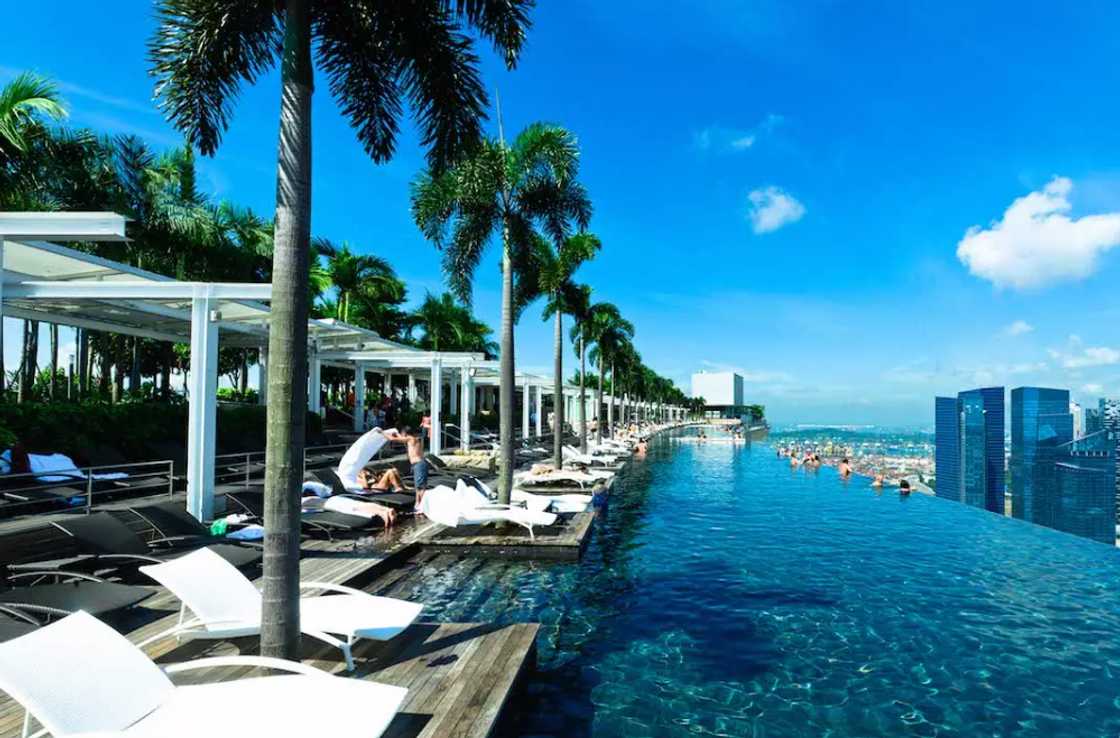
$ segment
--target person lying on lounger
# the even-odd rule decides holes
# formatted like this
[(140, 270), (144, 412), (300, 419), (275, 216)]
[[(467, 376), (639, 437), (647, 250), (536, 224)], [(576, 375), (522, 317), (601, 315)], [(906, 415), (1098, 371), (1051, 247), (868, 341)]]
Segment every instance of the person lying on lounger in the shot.
[(404, 491), (404, 486), (402, 478), (396, 468), (391, 467), (383, 472), (363, 469), (358, 475), (358, 480), (363, 489), (373, 493), (382, 492), (394, 492), (399, 493)]
[(301, 511), (305, 513), (327, 510), (348, 515), (370, 518), (380, 518), (387, 529), (395, 523), (396, 513), (393, 509), (374, 502), (368, 502), (344, 496), (334, 496), (322, 497), (315, 491), (305, 486), (301, 501)]

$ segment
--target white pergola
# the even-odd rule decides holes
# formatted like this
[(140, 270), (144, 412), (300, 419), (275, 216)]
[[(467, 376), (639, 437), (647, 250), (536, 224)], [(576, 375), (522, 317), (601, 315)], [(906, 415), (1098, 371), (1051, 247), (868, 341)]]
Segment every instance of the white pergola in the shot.
[[(187, 474), (188, 510), (202, 521), (213, 516), (216, 437), (217, 358), (219, 339), (227, 346), (260, 349), (260, 402), (266, 402), (270, 284), (184, 282), (102, 258), (59, 244), (98, 241), (125, 241), (125, 217), (111, 213), (0, 213), (0, 327), (4, 316), (180, 343), (189, 343)], [(496, 386), (499, 382), (498, 363), (476, 353), (424, 351), (382, 338), (373, 331), (332, 320), (313, 320), (309, 322), (309, 410), (321, 414), (321, 368), (325, 365), (347, 368), (355, 372), (354, 431), (367, 429), (363, 402), (367, 372), (380, 372), (389, 384), (393, 374), (407, 374), (409, 400), (417, 400), (416, 379), (429, 381), (433, 453), (442, 452), (442, 391), (447, 383), (450, 414), (458, 413), (462, 447), (468, 446), (476, 386)], [(521, 432), (526, 437), (543, 434), (543, 396), (553, 393), (553, 379), (522, 372), (515, 381), (523, 393)], [(564, 386), (565, 416), (572, 419), (579, 394), (578, 386)], [(591, 420), (599, 416), (594, 387), (587, 387)], [(530, 407), (537, 408), (535, 428), (530, 428)], [(606, 395), (603, 401), (613, 407), (622, 401)]]

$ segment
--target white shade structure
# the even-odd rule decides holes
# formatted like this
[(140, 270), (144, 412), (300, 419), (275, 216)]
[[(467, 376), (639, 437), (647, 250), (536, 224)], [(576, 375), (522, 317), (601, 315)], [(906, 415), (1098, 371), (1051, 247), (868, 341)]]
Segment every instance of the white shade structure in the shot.
[[(202, 521), (213, 516), (218, 347), (225, 346), (267, 349), (271, 284), (185, 282), (92, 255), (57, 242), (125, 241), (125, 217), (112, 213), (0, 213), (0, 327), (4, 316), (191, 345), (188, 392), (190, 406), (187, 440), (187, 474), (188, 510)], [(499, 365), (479, 353), (426, 351), (386, 339), (372, 331), (330, 319), (309, 321), (309, 410), (320, 413), (320, 375), (323, 364), (355, 370), (354, 431), (365, 431), (364, 397), (367, 372), (406, 376), (409, 399), (417, 399), (416, 380), (427, 383), (431, 423), (432, 452), (442, 452), (442, 400), (446, 383), (450, 411), (458, 410), (461, 442), (465, 448), (470, 442), (470, 418), (476, 388), (499, 385)], [(537, 436), (542, 432), (543, 401), (552, 394), (552, 378), (522, 373), (515, 379), (527, 404), (535, 397)], [(527, 408), (521, 422), (523, 432), (529, 432)], [(579, 389), (566, 386), (565, 397), (573, 398)], [(261, 397), (268, 389), (262, 381)]]

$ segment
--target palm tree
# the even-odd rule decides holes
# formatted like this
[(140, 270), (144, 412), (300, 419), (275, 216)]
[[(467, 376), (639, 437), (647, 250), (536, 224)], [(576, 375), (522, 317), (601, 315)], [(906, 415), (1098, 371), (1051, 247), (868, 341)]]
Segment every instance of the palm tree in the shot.
[(36, 120), (43, 117), (56, 120), (65, 118), (67, 113), (60, 99), (57, 87), (51, 80), (26, 71), (18, 75), (0, 90), (0, 155), (4, 155), (6, 150), (17, 152), (26, 151), (28, 144), (27, 132)]
[[(598, 378), (597, 399), (598, 407), (602, 408), (605, 367), (609, 360), (613, 365), (625, 351), (634, 335), (634, 326), (627, 320), (623, 318), (615, 305), (603, 302), (594, 304), (589, 310), (588, 331), (589, 338), (595, 345), (591, 352), (591, 359), (598, 369)], [(615, 371), (612, 365), (611, 380), (612, 395), (615, 395), (616, 378)], [(602, 423), (598, 423), (596, 433), (597, 443), (602, 437)], [(611, 419), (612, 410), (608, 409), (608, 419)]]
[(391, 298), (396, 305), (403, 301), (405, 296), (405, 286), (387, 260), (373, 255), (354, 254), (346, 241), (336, 247), (329, 239), (315, 239), (317, 252), (326, 258), (326, 272), (331, 284), (336, 291), (336, 319), (345, 322), (350, 321), (352, 303), (363, 295)]
[(229, 125), (234, 101), (242, 85), (254, 83), (266, 70), (279, 62), (281, 85), (268, 379), (273, 396), (288, 402), (269, 402), (266, 441), (264, 586), (261, 649), (265, 655), (293, 658), (299, 654), (298, 572), (300, 517), (299, 499), (305, 431), (311, 198), (311, 106), (314, 75), (313, 48), (330, 89), (369, 157), (380, 163), (393, 155), (404, 101), (412, 104), (432, 169), (440, 171), (479, 139), (487, 101), (468, 29), (492, 41), (510, 69), (515, 66), (528, 26), (531, 0), (401, 3), (396, 2), (311, 0), (161, 0), (157, 4), (157, 29), (150, 46), (156, 96), (169, 119), (203, 155), (213, 155)]
[(512, 490), (515, 374), (513, 349), (514, 301), (514, 265), (529, 260), (537, 224), (557, 243), (567, 237), (570, 223), (583, 231), (590, 218), (590, 204), (585, 191), (575, 180), (578, 162), (578, 149), (573, 135), (560, 127), (538, 123), (525, 128), (508, 146), (501, 134), (498, 140), (486, 139), (471, 154), (445, 172), (429, 171), (422, 174), (413, 185), (412, 206), (414, 217), (421, 231), (443, 252), (443, 268), (453, 292), (469, 306), (474, 273), (488, 243), (499, 233), (501, 241), (502, 287), (502, 320), (500, 338), (500, 373), (499, 418), (500, 452), (499, 501), (508, 504)]
[[(542, 238), (534, 239), (534, 258), (540, 292), (548, 298), (542, 315), (544, 321), (554, 317), (554, 401), (557, 430), (563, 427), (563, 315), (576, 313), (589, 302), (590, 288), (572, 283), (573, 275), (584, 262), (594, 257), (601, 247), (601, 243), (595, 235), (580, 232), (556, 243), (555, 248)], [(555, 468), (562, 468), (563, 433), (555, 432), (553, 446)], [(580, 428), (585, 429), (586, 421), (581, 388)], [(581, 429), (581, 435), (585, 438), (585, 432)]]
[(406, 318), (410, 340), (412, 331), (418, 328), (424, 331), (419, 339), (414, 339), (419, 347), (434, 351), (463, 351), (483, 353), (488, 357), (497, 355), (497, 345), (489, 338), (493, 330), (483, 322), (475, 318), (469, 308), (457, 303), (453, 295), (445, 292), (438, 298), (429, 293), (420, 307)]
[[(4, 164), (10, 155), (25, 152), (28, 146), (29, 130), (36, 128), (36, 124), (40, 118), (59, 119), (66, 117), (66, 111), (59, 98), (57, 87), (52, 81), (31, 73), (21, 73), (0, 89), (0, 165)], [(38, 324), (34, 322), (29, 326), (25, 326), (22, 357), (21, 391), (30, 387), (32, 378), (27, 373), (33, 370), (35, 358), (30, 355), (32, 334), (37, 336)], [(0, 324), (0, 393), (4, 391), (5, 378), (3, 358), (3, 332)]]

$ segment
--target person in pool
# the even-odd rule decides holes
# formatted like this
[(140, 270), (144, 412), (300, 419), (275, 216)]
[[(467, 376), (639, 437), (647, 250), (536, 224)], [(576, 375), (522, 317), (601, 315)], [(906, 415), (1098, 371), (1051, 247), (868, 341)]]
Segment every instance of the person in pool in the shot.
[(648, 448), (647, 442), (644, 437), (640, 438), (635, 448), (635, 455), (639, 458), (645, 458)]
[(796, 453), (791, 453), (789, 456), (791, 468), (797, 468), (801, 463)]
[(839, 467), (839, 473), (841, 477), (845, 478), (849, 478), (852, 473), (852, 469), (848, 458), (846, 457), (841, 460)]
[(874, 476), (871, 486), (875, 488), (882, 488), (884, 484), (884, 477), (882, 473), (877, 471)]
[(899, 492), (901, 496), (909, 496), (911, 492), (911, 487), (909, 481), (905, 479), (902, 479), (899, 484)]

